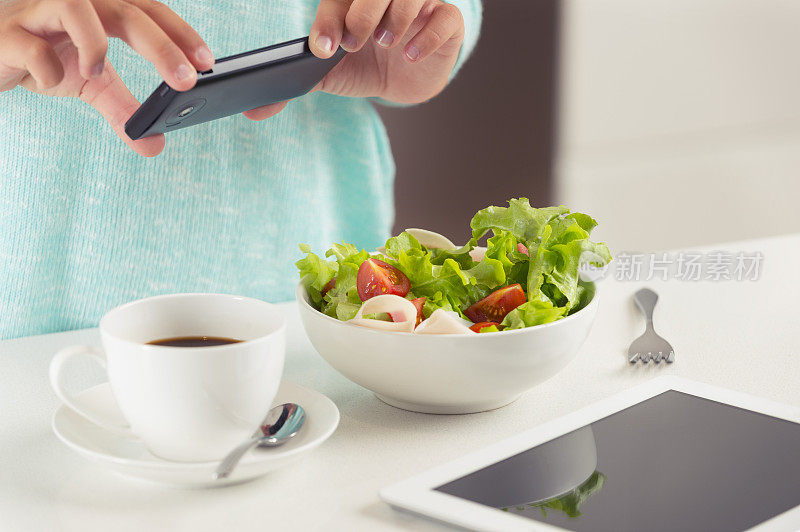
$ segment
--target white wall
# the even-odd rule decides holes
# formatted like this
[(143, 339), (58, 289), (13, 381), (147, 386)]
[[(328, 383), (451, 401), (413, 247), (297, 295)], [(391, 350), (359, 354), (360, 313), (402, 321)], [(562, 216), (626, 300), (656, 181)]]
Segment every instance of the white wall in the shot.
[(558, 151), (556, 161), (557, 201), (591, 214), (599, 220), (598, 237), (607, 240), (614, 250), (642, 251), (680, 247), (800, 231), (800, 0), (563, 0)]

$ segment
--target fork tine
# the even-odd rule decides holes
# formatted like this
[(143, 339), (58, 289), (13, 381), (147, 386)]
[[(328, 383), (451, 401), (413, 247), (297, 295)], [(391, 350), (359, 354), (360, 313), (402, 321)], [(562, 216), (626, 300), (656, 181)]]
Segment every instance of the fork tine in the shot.
[(662, 337), (655, 332), (652, 321), (654, 308), (659, 296), (651, 290), (644, 288), (634, 294), (634, 300), (644, 315), (646, 321), (645, 332), (632, 343), (628, 351), (628, 359), (631, 364), (641, 361), (644, 365), (652, 361), (656, 364), (667, 363), (673, 363), (675, 359), (675, 354), (671, 345)]

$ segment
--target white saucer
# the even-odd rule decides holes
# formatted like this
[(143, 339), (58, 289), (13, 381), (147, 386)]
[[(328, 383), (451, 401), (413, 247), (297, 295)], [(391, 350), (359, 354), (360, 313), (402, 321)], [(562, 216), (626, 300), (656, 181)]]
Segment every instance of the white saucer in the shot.
[[(306, 411), (307, 419), (301, 431), (291, 440), (280, 447), (268, 449), (255, 449), (247, 453), (231, 476), (224, 480), (213, 480), (212, 475), (219, 462), (196, 462), (186, 463), (169, 461), (152, 455), (141, 441), (112, 433), (94, 424), (62, 405), (53, 416), (52, 427), (57, 437), (69, 447), (90, 460), (118, 474), (128, 477), (180, 487), (210, 487), (242, 482), (259, 477), (273, 470), (286, 465), (299, 458), (306, 452), (318, 446), (333, 433), (339, 422), (339, 411), (332, 401), (320, 393), (283, 380), (274, 400), (274, 404), (293, 402), (300, 404)], [(88, 389), (78, 394), (78, 400), (95, 405), (103, 405), (110, 415), (122, 419), (108, 382)]]

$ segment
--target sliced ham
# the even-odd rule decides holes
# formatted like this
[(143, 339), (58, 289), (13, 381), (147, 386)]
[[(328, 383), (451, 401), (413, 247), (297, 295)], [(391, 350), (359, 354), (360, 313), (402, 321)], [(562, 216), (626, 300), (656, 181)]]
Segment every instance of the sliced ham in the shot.
[(483, 259), (488, 248), (480, 246), (476, 246), (476, 247), (472, 249), (469, 253), (474, 262), (481, 262)]
[(429, 249), (439, 249), (450, 250), (457, 249), (457, 247), (454, 243), (444, 236), (438, 233), (427, 230), (415, 228), (409, 228), (404, 230), (413, 236), (418, 240), (420, 244)]
[[(353, 319), (348, 321), (352, 324), (376, 329), (403, 332), (413, 332), (416, 322), (417, 310), (412, 302), (400, 296), (389, 294), (374, 296), (363, 303)], [(392, 317), (393, 322), (364, 318), (363, 315), (386, 313)]]
[(409, 328), (406, 322), (391, 322), (373, 319), (363, 318), (353, 318), (347, 322), (356, 325), (381, 330), (396, 332), (411, 332), (414, 330)]
[(478, 334), (468, 328), (472, 323), (461, 318), (457, 313), (441, 309), (437, 309), (425, 320), (421, 324), (417, 326), (414, 332), (418, 334)]

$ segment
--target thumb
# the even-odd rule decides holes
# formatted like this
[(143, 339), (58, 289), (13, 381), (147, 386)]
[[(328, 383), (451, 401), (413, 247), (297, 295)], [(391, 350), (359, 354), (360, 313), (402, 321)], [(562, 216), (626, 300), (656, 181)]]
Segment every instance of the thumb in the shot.
[(97, 110), (109, 124), (117, 135), (132, 149), (137, 153), (146, 157), (152, 157), (158, 155), (163, 149), (165, 145), (165, 139), (163, 134), (136, 140), (130, 139), (124, 131), (124, 126), (127, 121), (139, 107), (140, 105), (107, 60), (101, 75), (86, 82), (80, 94), (80, 99), (87, 103)]

